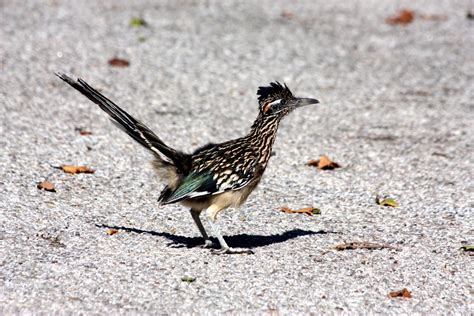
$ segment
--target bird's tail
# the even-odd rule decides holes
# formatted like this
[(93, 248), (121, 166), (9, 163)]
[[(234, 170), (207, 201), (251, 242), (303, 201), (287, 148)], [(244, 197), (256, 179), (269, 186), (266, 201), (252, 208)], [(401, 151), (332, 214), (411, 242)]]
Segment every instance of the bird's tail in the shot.
[(178, 168), (178, 169), (185, 157), (184, 153), (175, 150), (167, 146), (158, 136), (142, 123), (134, 118), (110, 100), (89, 85), (81, 79), (75, 80), (62, 73), (56, 73), (56, 75), (95, 103), (104, 111), (111, 116), (114, 124), (124, 131), (139, 143), (154, 153), (157, 157), (157, 161), (161, 164), (172, 165)]

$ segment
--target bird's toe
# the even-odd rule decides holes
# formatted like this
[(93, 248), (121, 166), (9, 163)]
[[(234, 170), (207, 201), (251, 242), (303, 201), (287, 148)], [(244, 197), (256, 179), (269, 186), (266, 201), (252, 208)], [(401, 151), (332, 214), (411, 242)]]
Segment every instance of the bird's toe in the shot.
[(214, 250), (213, 249), (212, 253), (217, 255), (224, 254), (254, 254), (254, 252), (252, 250), (248, 249), (243, 249), (225, 248), (220, 248), (222, 249)]

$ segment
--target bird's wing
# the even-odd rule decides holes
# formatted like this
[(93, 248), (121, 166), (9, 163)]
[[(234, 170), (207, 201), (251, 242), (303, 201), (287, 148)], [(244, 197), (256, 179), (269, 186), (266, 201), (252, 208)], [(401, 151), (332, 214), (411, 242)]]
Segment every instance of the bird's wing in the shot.
[[(265, 168), (262, 164), (256, 164), (255, 168), (252, 173), (244, 176), (239, 176), (237, 180), (232, 180), (232, 174), (222, 181), (216, 180), (210, 172), (192, 173), (183, 178), (174, 190), (165, 190), (158, 200), (163, 204), (169, 204), (177, 202), (181, 200), (207, 196), (219, 194), (228, 191), (235, 191), (240, 190), (249, 185), (254, 184), (260, 180)], [(233, 181), (226, 181), (227, 178)]]
[(216, 183), (210, 173), (196, 173), (192, 172), (183, 178), (174, 190), (168, 192), (160, 197), (160, 202), (163, 204), (168, 204), (177, 202), (184, 199), (200, 197), (220, 193)]

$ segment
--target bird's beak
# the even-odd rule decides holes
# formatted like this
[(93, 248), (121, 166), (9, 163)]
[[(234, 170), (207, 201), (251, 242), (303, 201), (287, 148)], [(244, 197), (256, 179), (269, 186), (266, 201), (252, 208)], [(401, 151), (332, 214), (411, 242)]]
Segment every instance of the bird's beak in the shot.
[(315, 104), (319, 103), (320, 102), (316, 99), (308, 98), (296, 98), (295, 107), (301, 107), (306, 105)]

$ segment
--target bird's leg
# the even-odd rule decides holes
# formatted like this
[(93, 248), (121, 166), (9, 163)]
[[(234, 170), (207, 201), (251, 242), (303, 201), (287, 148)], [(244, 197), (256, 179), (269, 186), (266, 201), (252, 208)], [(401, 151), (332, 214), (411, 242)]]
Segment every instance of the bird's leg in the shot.
[(213, 233), (220, 243), (221, 249), (213, 252), (215, 254), (253, 254), (253, 251), (249, 249), (245, 249), (241, 250), (230, 248), (224, 239), (216, 222), (216, 215), (221, 210), (211, 205), (206, 211), (208, 222), (211, 227)]
[(191, 209), (190, 208), (190, 212), (195, 223), (203, 237), (204, 241), (204, 243), (202, 246), (202, 248), (211, 248), (213, 245), (212, 241), (210, 240), (204, 227), (201, 221), (200, 216), (201, 210)]

